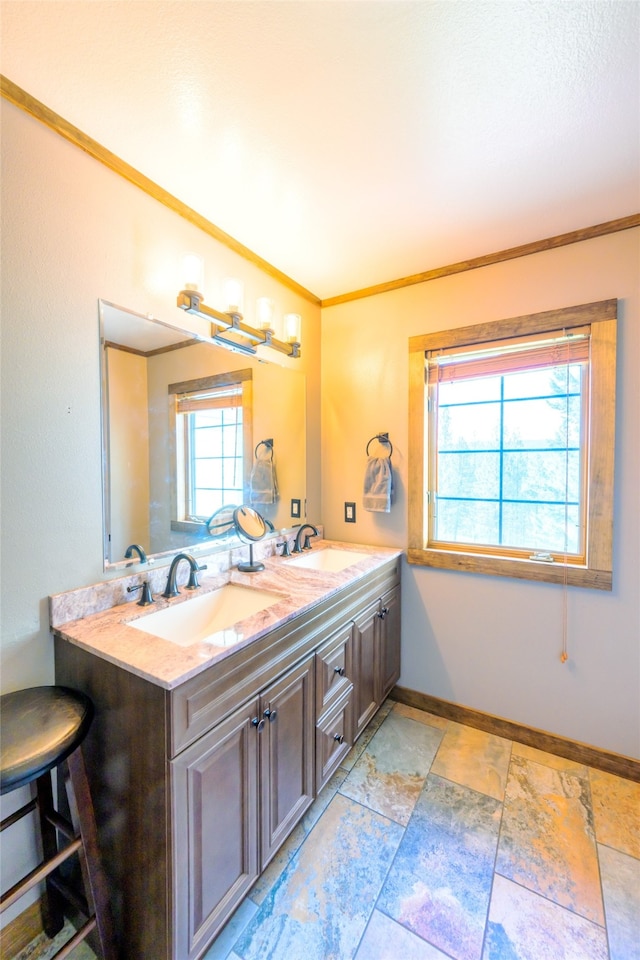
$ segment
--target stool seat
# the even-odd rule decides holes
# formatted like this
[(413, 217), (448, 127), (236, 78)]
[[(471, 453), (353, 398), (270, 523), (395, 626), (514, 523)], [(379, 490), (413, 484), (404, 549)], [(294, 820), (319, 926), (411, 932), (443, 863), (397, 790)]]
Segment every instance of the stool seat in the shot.
[[(0, 793), (5, 794), (31, 783), (31, 800), (0, 822), (1, 832), (36, 811), (41, 862), (0, 895), (0, 914), (19, 901), (27, 892), (43, 884), (41, 911), (44, 930), (50, 938), (54, 938), (64, 925), (65, 906), (70, 907), (74, 919), (79, 913), (86, 920), (50, 959), (64, 960), (83, 939), (92, 938), (91, 944), (103, 960), (116, 960), (117, 955), (106, 878), (99, 853), (97, 827), (83, 755), (82, 746), (94, 716), (93, 702), (84, 693), (61, 686), (40, 686), (17, 691), (0, 696), (0, 719), (3, 727), (0, 748)], [(52, 773), (54, 767), (58, 773), (58, 805), (54, 803)]]
[(2, 720), (2, 736), (0, 746), (0, 794), (5, 794), (31, 782), (49, 771), (66, 759), (83, 741), (90, 727), (94, 712), (92, 701), (81, 692), (60, 686), (42, 686), (15, 691), (0, 697), (0, 712)]

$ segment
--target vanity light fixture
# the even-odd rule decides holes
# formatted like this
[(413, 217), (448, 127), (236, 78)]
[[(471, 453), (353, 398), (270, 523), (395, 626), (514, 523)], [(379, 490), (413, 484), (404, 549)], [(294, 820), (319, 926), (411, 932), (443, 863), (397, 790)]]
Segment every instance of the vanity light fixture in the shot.
[[(285, 320), (285, 332), (286, 342), (275, 337), (271, 325), (273, 321), (273, 302), (263, 297), (258, 302), (258, 316), (259, 328), (255, 328), (244, 322), (241, 311), (242, 295), (242, 285), (237, 281), (226, 280), (225, 285), (225, 299), (228, 305), (227, 312), (221, 312), (204, 304), (202, 294), (191, 284), (185, 284), (185, 289), (181, 290), (177, 298), (177, 305), (186, 312), (200, 317), (211, 322), (212, 340), (227, 349), (247, 354), (255, 354), (258, 346), (265, 345), (294, 358), (300, 357), (300, 323), (301, 319), (299, 315), (286, 315)], [(289, 316), (297, 316), (297, 325), (286, 321)]]

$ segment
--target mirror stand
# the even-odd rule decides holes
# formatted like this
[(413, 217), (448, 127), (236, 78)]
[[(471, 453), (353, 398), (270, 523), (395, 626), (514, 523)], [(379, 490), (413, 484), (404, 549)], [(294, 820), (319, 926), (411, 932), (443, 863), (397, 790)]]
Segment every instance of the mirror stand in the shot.
[(265, 565), (260, 562), (254, 562), (253, 551), (253, 543), (249, 543), (249, 563), (244, 562), (237, 565), (237, 570), (241, 572), (258, 572), (265, 569)]

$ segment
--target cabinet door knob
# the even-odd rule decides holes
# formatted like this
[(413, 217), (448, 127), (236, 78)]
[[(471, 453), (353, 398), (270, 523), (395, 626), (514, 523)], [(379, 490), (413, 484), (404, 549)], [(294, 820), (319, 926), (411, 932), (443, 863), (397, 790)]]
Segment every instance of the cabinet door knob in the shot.
[(337, 665), (334, 669), (334, 673), (340, 675), (338, 676), (343, 676), (345, 675), (345, 671), (344, 667), (338, 666)]
[(344, 740), (344, 736), (342, 734), (336, 733), (333, 738), (337, 743), (342, 744)]
[(271, 722), (275, 721), (277, 714), (277, 710), (272, 710), (269, 707), (264, 711), (263, 716)]
[(389, 609), (386, 607), (382, 607), (378, 614), (377, 614), (380, 619), (385, 619), (389, 612)]
[(261, 732), (265, 724), (265, 720), (254, 717), (251, 722), (256, 728), (258, 732)]

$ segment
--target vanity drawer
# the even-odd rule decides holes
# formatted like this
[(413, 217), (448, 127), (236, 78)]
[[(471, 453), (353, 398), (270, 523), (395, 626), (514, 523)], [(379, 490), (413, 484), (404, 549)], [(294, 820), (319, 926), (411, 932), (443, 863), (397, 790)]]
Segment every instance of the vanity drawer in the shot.
[(351, 640), (353, 622), (349, 621), (333, 634), (316, 652), (316, 714), (318, 721), (332, 705), (345, 694), (348, 687), (352, 685)]
[(351, 749), (352, 711), (352, 687), (351, 683), (342, 697), (316, 726), (316, 794), (323, 787)]

